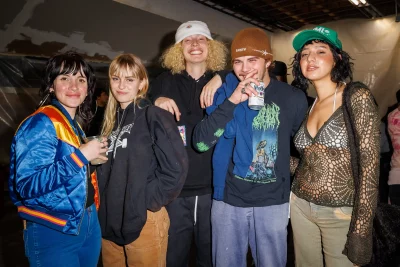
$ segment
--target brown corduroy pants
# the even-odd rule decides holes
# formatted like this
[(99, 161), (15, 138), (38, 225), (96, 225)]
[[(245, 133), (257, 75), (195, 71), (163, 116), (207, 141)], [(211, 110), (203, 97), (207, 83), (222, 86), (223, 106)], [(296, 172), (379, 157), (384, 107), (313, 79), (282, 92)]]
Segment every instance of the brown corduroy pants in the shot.
[(170, 224), (168, 213), (164, 207), (159, 211), (155, 212), (147, 211), (147, 220), (142, 230), (138, 239), (128, 245), (120, 246), (109, 240), (102, 239), (102, 261), (104, 267), (146, 267), (150, 266), (155, 267), (166, 267), (166, 257), (168, 241), (168, 232)]

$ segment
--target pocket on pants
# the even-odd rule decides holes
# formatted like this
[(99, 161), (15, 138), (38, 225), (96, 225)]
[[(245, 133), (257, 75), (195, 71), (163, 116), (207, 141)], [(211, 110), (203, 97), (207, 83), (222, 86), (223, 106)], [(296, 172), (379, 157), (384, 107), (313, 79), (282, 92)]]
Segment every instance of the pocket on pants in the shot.
[(155, 246), (159, 246), (166, 237), (168, 237), (168, 231), (170, 223), (168, 214), (164, 206), (160, 211), (156, 212), (147, 211), (147, 219), (145, 224), (140, 234), (139, 238), (127, 246), (133, 249), (138, 248), (143, 249), (150, 248)]
[(351, 207), (344, 207), (346, 206), (337, 208), (338, 212), (339, 210), (341, 214), (347, 217), (351, 217), (352, 215), (353, 208)]

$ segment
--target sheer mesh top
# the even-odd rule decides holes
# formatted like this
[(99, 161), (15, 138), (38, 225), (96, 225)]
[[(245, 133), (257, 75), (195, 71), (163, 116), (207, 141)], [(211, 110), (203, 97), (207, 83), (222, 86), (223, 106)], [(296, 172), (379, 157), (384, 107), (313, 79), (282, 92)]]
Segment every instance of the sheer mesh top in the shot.
[(302, 157), (296, 172), (292, 190), (297, 196), (315, 204), (334, 207), (341, 206), (353, 206), (354, 194), (353, 176), (351, 171), (350, 156), (347, 133), (343, 117), (342, 105), (333, 114), (318, 131), (314, 138), (309, 134), (306, 127), (308, 116), (305, 119), (294, 139), (295, 145)]
[(348, 133), (346, 129), (344, 114), (344, 106), (339, 107), (318, 131), (315, 137), (310, 136), (306, 128), (308, 117), (307, 115), (294, 139), (294, 143), (300, 154), (300, 161), (291, 160), (291, 171), (296, 170), (292, 190), (297, 196), (315, 204), (332, 207), (347, 206), (353, 207), (352, 217), (348, 235), (346, 255), (354, 262), (368, 264), (372, 251), (372, 224), (377, 202), (378, 188), (379, 154), (380, 137), (379, 132), (379, 117), (378, 110), (371, 92), (367, 89), (357, 88), (350, 98), (351, 108), (354, 115), (353, 125), (355, 134), (355, 145), (359, 151), (360, 157), (357, 163), (359, 174), (358, 180), (359, 186), (359, 192), (355, 192)]

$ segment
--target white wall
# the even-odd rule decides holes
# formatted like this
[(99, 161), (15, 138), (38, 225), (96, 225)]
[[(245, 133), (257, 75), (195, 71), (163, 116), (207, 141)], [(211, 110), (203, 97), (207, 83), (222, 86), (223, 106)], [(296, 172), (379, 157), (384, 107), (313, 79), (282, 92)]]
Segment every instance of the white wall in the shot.
[[(394, 16), (373, 20), (365, 19), (351, 19), (321, 24), (337, 31), (340, 39), (343, 44), (343, 50), (349, 53), (354, 60), (354, 80), (363, 82), (370, 87), (379, 105), (380, 113), (383, 116), (386, 112), (387, 107), (396, 102), (395, 97), (395, 92), (400, 89), (400, 23), (395, 23)], [(295, 36), (302, 29), (292, 32), (283, 32), (272, 34), (272, 47), (275, 59), (282, 61), (289, 65), (295, 52), (292, 46), (292, 41)], [(316, 25), (309, 25), (303, 29), (311, 29)], [(315, 91), (311, 88), (310, 95), (315, 95)], [(292, 81), (293, 77), (290, 75), (288, 80)]]

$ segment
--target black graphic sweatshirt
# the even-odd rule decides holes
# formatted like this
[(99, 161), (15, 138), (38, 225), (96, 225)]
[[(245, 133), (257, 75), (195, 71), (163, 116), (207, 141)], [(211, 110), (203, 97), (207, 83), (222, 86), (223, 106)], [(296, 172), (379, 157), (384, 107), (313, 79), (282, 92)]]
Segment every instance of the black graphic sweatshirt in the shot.
[(140, 105), (131, 104), (124, 110), (118, 110), (116, 116), (116, 122), (113, 130), (108, 139), (109, 147), (107, 154), (109, 160), (97, 169), (100, 195), (99, 219), (103, 238), (120, 245), (128, 244), (137, 239), (146, 221), (147, 210), (157, 211), (175, 199), (179, 194), (185, 181), (188, 167), (187, 155), (172, 115), (166, 111), (154, 106), (146, 106), (142, 100)]

